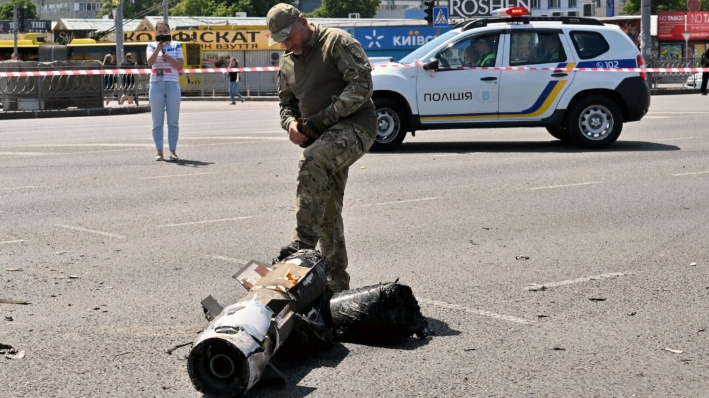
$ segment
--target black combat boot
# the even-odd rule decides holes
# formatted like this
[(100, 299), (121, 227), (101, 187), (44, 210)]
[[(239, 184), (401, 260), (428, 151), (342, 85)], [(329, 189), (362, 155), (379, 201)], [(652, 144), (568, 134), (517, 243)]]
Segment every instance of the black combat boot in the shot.
[(300, 250), (311, 249), (311, 250), (315, 248), (308, 245), (306, 245), (299, 241), (294, 241), (288, 245), (281, 248), (279, 255), (272, 260), (272, 265), (280, 262), (291, 255), (294, 254)]

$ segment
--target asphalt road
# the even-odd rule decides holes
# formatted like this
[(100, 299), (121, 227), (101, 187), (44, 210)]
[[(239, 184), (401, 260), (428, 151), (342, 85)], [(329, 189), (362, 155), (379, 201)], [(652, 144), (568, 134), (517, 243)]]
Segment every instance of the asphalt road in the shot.
[[(378, 347), (346, 343), (305, 357), (280, 355), (275, 361), (291, 380), (285, 387), (260, 382), (247, 397), (316, 397), (705, 397), (709, 396), (709, 156), (709, 99), (698, 95), (654, 96), (650, 113), (643, 121), (627, 124), (617, 144), (605, 150), (588, 151), (560, 144), (542, 129), (463, 130), (422, 132), (406, 140), (398, 152), (368, 154), (351, 168), (344, 209), (353, 288), (397, 279), (412, 287), (434, 334), (430, 339)], [(0, 397), (197, 397), (185, 370), (189, 345), (206, 326), (199, 301), (212, 293), (223, 305), (236, 301), (245, 292), (231, 276), (246, 260), (269, 260), (289, 239), (293, 227), (296, 166), (300, 151), (279, 128), (277, 103), (183, 102), (179, 150), (180, 163), (154, 162), (149, 114), (3, 121), (0, 136), (0, 298), (26, 301), (31, 304), (0, 304), (0, 342), (24, 351), (24, 359), (0, 359)]]

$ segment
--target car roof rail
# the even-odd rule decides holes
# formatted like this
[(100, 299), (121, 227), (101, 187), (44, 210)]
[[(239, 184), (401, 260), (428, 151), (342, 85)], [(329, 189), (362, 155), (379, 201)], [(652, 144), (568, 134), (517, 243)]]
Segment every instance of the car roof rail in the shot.
[(519, 23), (526, 24), (533, 21), (539, 21), (562, 22), (562, 24), (585, 25), (589, 25), (604, 26), (603, 22), (597, 19), (593, 18), (570, 16), (522, 16), (524, 17), (502, 18), (486, 18), (464, 21), (457, 24), (453, 27), (454, 29), (460, 27), (463, 31), (486, 26), (492, 23)]

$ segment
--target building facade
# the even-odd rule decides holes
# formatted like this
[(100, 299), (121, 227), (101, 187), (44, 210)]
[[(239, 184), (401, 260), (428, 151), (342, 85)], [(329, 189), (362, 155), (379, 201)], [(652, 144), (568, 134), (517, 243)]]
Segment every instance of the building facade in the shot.
[[(96, 18), (101, 7), (101, 1), (95, 1), (85, 0), (81, 1), (61, 0), (31, 0), (37, 7), (38, 19), (43, 20), (51, 20), (55, 22), (62, 18), (83, 19), (91, 19)], [(10, 2), (10, 0), (0, 0), (0, 5), (5, 4)]]

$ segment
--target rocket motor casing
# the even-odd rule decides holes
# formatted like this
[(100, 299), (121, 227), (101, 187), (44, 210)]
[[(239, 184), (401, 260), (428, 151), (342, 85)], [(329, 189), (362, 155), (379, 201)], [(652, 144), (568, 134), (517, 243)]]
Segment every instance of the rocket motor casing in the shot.
[(293, 329), (297, 314), (303, 314), (319, 302), (326, 290), (326, 277), (330, 267), (320, 253), (312, 250), (299, 252), (274, 266), (273, 270), (252, 287), (248, 294), (238, 302), (224, 308), (205, 331), (197, 338), (188, 357), (188, 373), (196, 389), (207, 396), (226, 397), (240, 397), (259, 380), (271, 358), (288, 337)]

